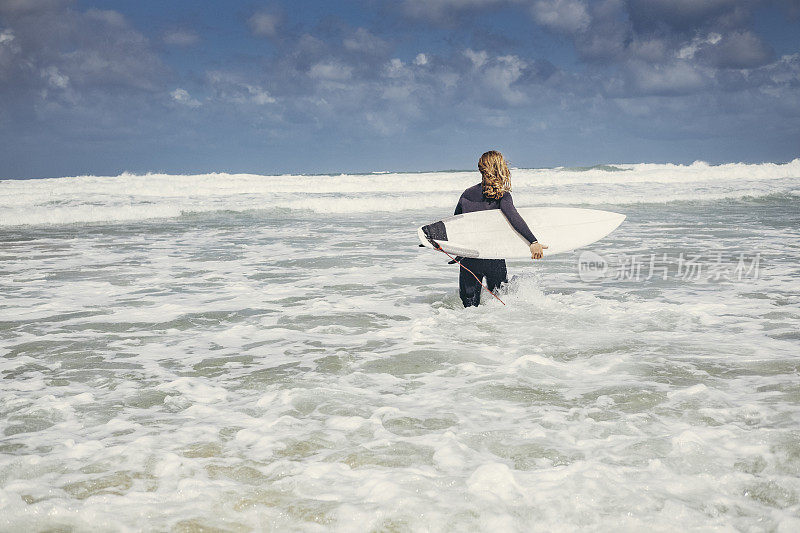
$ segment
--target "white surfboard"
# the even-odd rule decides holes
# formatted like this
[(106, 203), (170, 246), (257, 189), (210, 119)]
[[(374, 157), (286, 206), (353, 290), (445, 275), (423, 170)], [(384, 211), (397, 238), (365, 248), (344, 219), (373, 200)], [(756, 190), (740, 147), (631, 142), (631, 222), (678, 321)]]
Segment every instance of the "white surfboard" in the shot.
[[(461, 214), (418, 228), (418, 237), (424, 246), (434, 248), (425, 233), (426, 228), (443, 250), (451, 254), (464, 257), (494, 259), (530, 258), (529, 244), (512, 226), (499, 209)], [(622, 214), (594, 209), (550, 207), (529, 207), (517, 209), (541, 244), (550, 246), (543, 253), (547, 256), (570, 251), (595, 242), (608, 235), (621, 224), (626, 217)]]

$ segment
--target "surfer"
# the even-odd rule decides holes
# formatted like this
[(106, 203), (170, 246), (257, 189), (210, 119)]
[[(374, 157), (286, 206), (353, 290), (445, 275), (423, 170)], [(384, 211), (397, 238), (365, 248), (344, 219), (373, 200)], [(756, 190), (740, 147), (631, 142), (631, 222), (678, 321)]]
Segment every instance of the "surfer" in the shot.
[[(455, 209), (455, 215), (463, 213), (493, 209), (500, 209), (516, 231), (530, 243), (531, 259), (541, 259), (546, 246), (540, 244), (514, 206), (511, 194), (510, 172), (504, 159), (500, 152), (492, 150), (485, 153), (479, 159), (478, 168), (482, 176), (481, 182), (465, 190), (462, 194)], [(464, 307), (480, 305), (481, 287), (480, 280), (485, 277), (488, 289), (492, 292), (503, 283), (508, 282), (505, 259), (459, 258), (462, 265), (470, 269), (477, 276), (477, 280), (464, 269), (459, 269), (459, 293)]]

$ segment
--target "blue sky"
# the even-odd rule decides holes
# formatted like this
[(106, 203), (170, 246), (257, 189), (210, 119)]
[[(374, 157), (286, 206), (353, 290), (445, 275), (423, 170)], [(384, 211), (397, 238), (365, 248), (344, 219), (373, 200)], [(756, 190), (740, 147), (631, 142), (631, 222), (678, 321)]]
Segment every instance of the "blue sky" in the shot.
[(372, 0), (255, 2), (192, 0), (0, 0), (0, 177), (31, 177), (130, 172), (211, 172), (296, 173), (473, 168), (481, 152), (500, 148), (517, 167), (575, 166), (614, 162), (785, 161), (800, 156), (800, 0)]

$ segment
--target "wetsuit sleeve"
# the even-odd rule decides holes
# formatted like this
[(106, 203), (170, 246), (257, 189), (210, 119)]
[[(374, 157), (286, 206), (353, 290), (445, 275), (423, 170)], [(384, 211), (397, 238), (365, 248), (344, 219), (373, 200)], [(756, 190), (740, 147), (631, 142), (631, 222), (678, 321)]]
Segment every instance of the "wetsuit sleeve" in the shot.
[(500, 200), (500, 208), (515, 230), (527, 240), (531, 243), (538, 241), (527, 224), (518, 212), (513, 203), (513, 200), (510, 193), (506, 193)]
[(454, 217), (456, 215), (462, 214), (463, 210), (461, 203), (461, 200), (463, 196), (461, 197), (460, 197), (455, 209), (454, 213)]

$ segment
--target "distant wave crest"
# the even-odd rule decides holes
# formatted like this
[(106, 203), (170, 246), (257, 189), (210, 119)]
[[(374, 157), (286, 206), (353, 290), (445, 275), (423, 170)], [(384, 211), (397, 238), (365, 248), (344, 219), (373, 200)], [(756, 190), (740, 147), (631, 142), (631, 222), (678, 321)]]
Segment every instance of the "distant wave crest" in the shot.
[[(118, 222), (179, 217), (184, 214), (221, 211), (286, 210), (336, 214), (425, 210), (447, 213), (451, 211), (461, 191), (479, 180), (477, 172), (450, 171), (423, 173), (382, 173), (328, 176), (272, 176), (218, 173), (197, 175), (127, 174), (112, 177), (86, 176), (30, 180), (0, 180), (0, 226)], [(800, 158), (787, 163), (709, 165), (702, 162), (685, 165), (663, 164), (621, 164), (576, 168), (534, 169), (514, 169), (512, 178), (516, 205), (615, 205), (797, 196), (800, 189)]]

